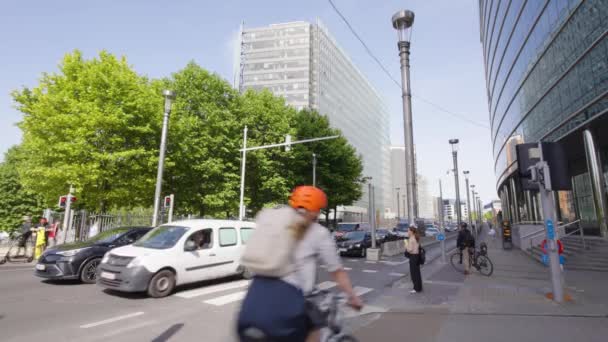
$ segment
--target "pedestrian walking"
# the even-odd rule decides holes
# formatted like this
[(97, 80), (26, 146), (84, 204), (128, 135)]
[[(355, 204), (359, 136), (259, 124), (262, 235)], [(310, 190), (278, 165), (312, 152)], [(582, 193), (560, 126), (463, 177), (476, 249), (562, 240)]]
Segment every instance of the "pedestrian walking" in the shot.
[(30, 216), (23, 216), (23, 223), (21, 226), (21, 234), (19, 238), (19, 246), (17, 251), (17, 255), (21, 255), (20, 252), (21, 252), (21, 248), (23, 248), (24, 252), (23, 256), (27, 252), (26, 247), (27, 240), (31, 238), (32, 234), (32, 227), (31, 220)]
[(471, 249), (475, 249), (475, 240), (472, 233), (467, 229), (467, 223), (463, 222), (461, 224), (461, 229), (458, 235), (457, 242), (457, 248), (459, 248), (461, 255), (460, 263), (462, 264), (464, 261), (464, 274), (466, 275), (470, 274), (470, 257)]
[(34, 259), (37, 260), (41, 256), (44, 251), (46, 247), (46, 228), (47, 222), (46, 218), (41, 218), (35, 230), (36, 235), (36, 239)]
[(413, 290), (410, 291), (410, 293), (417, 293), (422, 292), (423, 288), (422, 284), (422, 280), (420, 268), (420, 234), (418, 230), (414, 225), (410, 225), (409, 230), (409, 237), (407, 245), (407, 250), (409, 257), (410, 276), (412, 280), (413, 286)]
[(58, 223), (48, 224), (46, 231), (47, 239), (47, 247), (54, 247), (56, 244), (56, 235), (58, 227)]

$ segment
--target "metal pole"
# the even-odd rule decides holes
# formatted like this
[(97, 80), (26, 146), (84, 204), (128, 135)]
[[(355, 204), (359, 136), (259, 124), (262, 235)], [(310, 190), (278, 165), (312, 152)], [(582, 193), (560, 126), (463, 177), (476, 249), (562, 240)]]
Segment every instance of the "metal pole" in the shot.
[(245, 179), (246, 161), (247, 135), (248, 129), (246, 125), (244, 128), (243, 146), (242, 155), (242, 163), (240, 191), (239, 217), (239, 220), (243, 220), (244, 216), (244, 193)]
[[(440, 212), (440, 221), (441, 225), (440, 227), (442, 235), (445, 237), (445, 227), (444, 218), (443, 205), (442, 186), (441, 179), (439, 180), (440, 200), (441, 205)], [(441, 241), (441, 250), (442, 262), (447, 264), (445, 245), (445, 239)]]
[(396, 188), (397, 192), (397, 220), (399, 220), (400, 214), (400, 188)]
[(459, 226), (462, 221), (461, 208), (460, 200), (459, 179), (458, 169), (457, 156), (457, 152), (453, 150), (453, 157), (454, 171), (455, 181), (456, 203), (457, 225), (458, 223)]
[(467, 202), (468, 222), (470, 227), (472, 227), (472, 218), (471, 205), (469, 193), (469, 184), (468, 171), (464, 171), (465, 173), (466, 192), (467, 194)]
[(372, 204), (372, 187), (371, 180), (368, 184), (368, 195), (369, 199), (368, 206), (368, 217), (370, 226), (371, 228), (372, 222), (372, 213), (373, 209)]
[(69, 192), (67, 196), (66, 208), (65, 209), (64, 215), (63, 228), (62, 226), (64, 236), (63, 237), (63, 243), (65, 244), (67, 240), (68, 231), (70, 227), (71, 215), (71, 202), (72, 194), (74, 190), (72, 185), (70, 185)]
[(401, 68), (402, 88), (403, 111), (404, 119), (404, 133), (406, 169), (406, 183), (407, 205), (407, 217), (410, 224), (415, 221), (415, 203), (417, 203), (417, 195), (415, 191), (416, 185), (415, 162), (413, 135), (413, 125), (411, 101), (410, 82), (410, 66), (409, 62), (410, 46), (410, 42), (400, 41), (398, 44)]
[(316, 168), (317, 160), (316, 155), (317, 154), (313, 153), (313, 186), (317, 187), (316, 186)]
[(174, 194), (171, 194), (170, 197), (170, 204), (168, 218), (168, 222), (171, 223), (173, 219), (174, 200)]
[[(551, 190), (546, 189), (546, 184), (542, 181), (539, 182), (539, 190), (541, 205), (543, 209), (545, 226), (547, 233), (548, 249), (553, 295), (553, 299), (558, 303), (562, 303), (564, 298), (562, 279), (557, 243), (557, 235), (554, 228), (555, 218), (555, 208), (553, 204), (553, 198)], [(537, 164), (537, 172), (542, 172), (547, 180), (549, 177), (549, 168), (546, 162), (541, 158), (542, 161)], [(539, 143), (539, 149), (542, 149)]]
[(373, 219), (371, 225), (372, 249), (375, 249), (377, 245), (376, 242), (376, 217), (375, 196), (375, 187), (373, 186), (372, 185), (371, 190), (372, 211), (372, 215)]
[(171, 108), (171, 100), (174, 95), (171, 91), (164, 91), (163, 95), (165, 96), (165, 104), (162, 130), (160, 146), (159, 157), (157, 172), (157, 176), (154, 203), (154, 208), (152, 220), (152, 225), (154, 228), (157, 224), (158, 216), (160, 205), (160, 199), (162, 187), (162, 182), (164, 167), (164, 161), (166, 148), (168, 129), (168, 125)]
[(594, 138), (592, 133), (588, 128), (583, 133), (583, 134), (588, 170), (591, 182), (591, 187), (593, 198), (593, 202), (600, 229), (600, 232), (603, 237), (608, 237), (608, 225), (607, 220), (608, 208), (608, 204), (606, 203), (604, 178), (602, 170), (602, 166), (598, 155)]

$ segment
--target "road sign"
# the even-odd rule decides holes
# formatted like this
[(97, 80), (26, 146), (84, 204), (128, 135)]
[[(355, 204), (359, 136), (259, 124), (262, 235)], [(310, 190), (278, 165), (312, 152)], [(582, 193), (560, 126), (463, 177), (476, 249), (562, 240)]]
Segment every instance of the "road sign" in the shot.
[(437, 241), (444, 241), (445, 239), (445, 235), (441, 233), (437, 235), (436, 238)]
[(547, 237), (552, 240), (553, 239), (555, 238), (555, 231), (554, 227), (553, 222), (551, 219), (547, 219), (546, 221), (547, 233)]
[(548, 266), (549, 262), (549, 258), (547, 254), (543, 254), (542, 257), (542, 261), (545, 266)]

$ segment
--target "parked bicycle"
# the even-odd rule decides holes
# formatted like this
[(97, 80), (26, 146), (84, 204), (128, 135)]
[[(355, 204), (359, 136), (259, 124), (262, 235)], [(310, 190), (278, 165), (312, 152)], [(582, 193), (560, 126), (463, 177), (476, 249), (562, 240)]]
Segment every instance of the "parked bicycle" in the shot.
[[(465, 249), (470, 255), (469, 261), (470, 265), (479, 271), (483, 275), (487, 276), (491, 276), (493, 272), (493, 264), (487, 254), (487, 246), (485, 243), (481, 243), (479, 249), (469, 248)], [(459, 250), (452, 255), (450, 259), (452, 267), (457, 271), (464, 273), (465, 268), (463, 262), (463, 250)]]
[(34, 257), (34, 253), (35, 243), (34, 239), (33, 234), (13, 234), (10, 239), (9, 247), (4, 256), (0, 256), (0, 264), (3, 264), (7, 262), (20, 263), (29, 263), (33, 261)]

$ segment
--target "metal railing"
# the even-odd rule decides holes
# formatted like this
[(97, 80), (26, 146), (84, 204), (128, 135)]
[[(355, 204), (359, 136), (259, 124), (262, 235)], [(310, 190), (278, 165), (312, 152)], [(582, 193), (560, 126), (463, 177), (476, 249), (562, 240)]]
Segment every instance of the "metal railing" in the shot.
[[(543, 228), (520, 237), (520, 239), (525, 239), (529, 238), (530, 244), (530, 249), (534, 248), (534, 238), (543, 235), (546, 231), (544, 225)], [(579, 224), (579, 229), (577, 229), (572, 232), (562, 235), (565, 237), (572, 235), (577, 232), (579, 232), (582, 240), (583, 245), (583, 249), (587, 249), (584, 237), (584, 233), (582, 228)], [(558, 226), (557, 229), (561, 229), (579, 223), (581, 219), (565, 224)], [(562, 221), (558, 223), (563, 223)]]
[[(585, 240), (583, 226), (579, 224), (577, 229), (569, 233), (564, 234), (564, 237), (570, 236), (578, 232), (581, 238), (582, 243), (583, 247), (583, 250), (587, 250), (587, 248)], [(580, 223), (580, 218), (579, 220), (573, 221), (573, 222), (563, 226), (565, 229), (565, 227), (576, 223)]]

